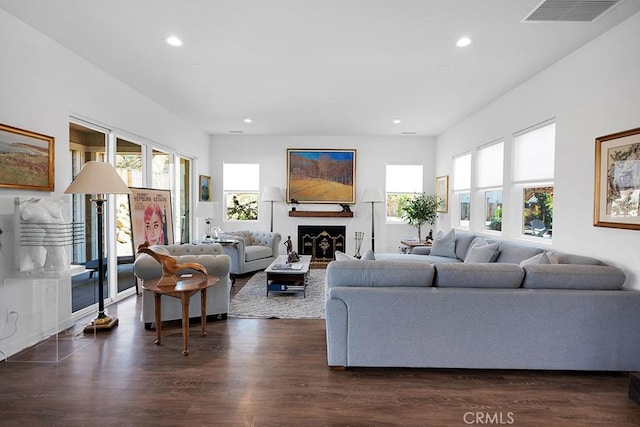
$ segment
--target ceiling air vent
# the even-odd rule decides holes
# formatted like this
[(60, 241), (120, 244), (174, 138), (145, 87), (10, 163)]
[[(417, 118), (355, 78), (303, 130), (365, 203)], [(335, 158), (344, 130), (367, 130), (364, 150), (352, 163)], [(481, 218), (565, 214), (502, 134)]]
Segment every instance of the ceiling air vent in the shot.
[(611, 0), (607, 1), (595, 0), (544, 0), (521, 22), (591, 22), (623, 0)]

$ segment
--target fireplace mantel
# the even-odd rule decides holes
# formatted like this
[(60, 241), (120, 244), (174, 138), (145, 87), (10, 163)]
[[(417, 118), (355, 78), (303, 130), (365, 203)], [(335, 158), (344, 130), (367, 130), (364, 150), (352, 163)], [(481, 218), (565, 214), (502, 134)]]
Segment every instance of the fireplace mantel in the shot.
[(331, 211), (289, 211), (289, 216), (292, 217), (353, 217), (353, 212), (347, 211), (339, 211), (335, 212)]

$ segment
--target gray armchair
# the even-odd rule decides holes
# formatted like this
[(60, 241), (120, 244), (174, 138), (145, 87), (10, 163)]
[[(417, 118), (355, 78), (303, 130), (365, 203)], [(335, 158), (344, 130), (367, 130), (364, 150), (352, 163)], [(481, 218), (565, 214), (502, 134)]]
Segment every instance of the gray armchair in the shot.
[[(175, 257), (179, 263), (194, 262), (199, 263), (206, 268), (208, 275), (220, 277), (220, 282), (208, 290), (206, 312), (207, 316), (214, 316), (225, 320), (229, 309), (231, 282), (229, 273), (230, 265), (230, 260), (228, 256), (224, 255), (220, 244), (200, 244), (194, 245), (186, 244), (184, 245), (156, 245), (149, 247), (156, 252)], [(142, 281), (162, 277), (162, 266), (148, 254), (139, 254), (134, 263), (134, 275)], [(146, 329), (150, 329), (151, 325), (155, 320), (155, 305), (153, 293), (143, 289), (141, 319)], [(182, 308), (180, 300), (173, 298), (161, 298), (162, 321), (182, 319)], [(200, 295), (199, 293), (191, 297), (189, 308), (189, 318), (200, 317), (201, 312)]]
[(236, 241), (232, 244), (225, 244), (222, 251), (231, 258), (231, 274), (242, 274), (267, 268), (279, 255), (279, 246), (281, 239), (280, 233), (256, 231), (242, 230), (229, 232), (225, 234), (224, 239), (232, 239)]

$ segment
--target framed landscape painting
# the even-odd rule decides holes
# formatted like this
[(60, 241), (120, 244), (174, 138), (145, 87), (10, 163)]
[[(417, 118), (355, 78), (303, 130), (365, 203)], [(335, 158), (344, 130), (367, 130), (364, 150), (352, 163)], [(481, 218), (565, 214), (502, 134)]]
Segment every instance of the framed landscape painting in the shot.
[(356, 150), (352, 149), (347, 150), (335, 149), (287, 149), (287, 202), (292, 203), (320, 203), (351, 204), (355, 202)]
[(640, 230), (640, 128), (620, 132), (596, 138), (595, 167), (594, 226), (633, 229)]
[(54, 137), (44, 135), (6, 125), (0, 124), (0, 174), (0, 187), (33, 190), (54, 191)]

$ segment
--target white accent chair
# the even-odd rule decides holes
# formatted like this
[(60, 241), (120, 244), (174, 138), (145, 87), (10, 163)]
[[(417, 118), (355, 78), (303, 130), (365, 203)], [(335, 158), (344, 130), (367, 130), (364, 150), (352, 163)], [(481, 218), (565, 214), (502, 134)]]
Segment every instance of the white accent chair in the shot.
[[(194, 262), (201, 264), (206, 268), (208, 275), (219, 277), (220, 282), (207, 290), (207, 307), (206, 312), (207, 316), (214, 316), (219, 319), (226, 319), (229, 307), (231, 283), (230, 274), (231, 259), (224, 254), (221, 244), (185, 244), (183, 245), (154, 245), (149, 248), (158, 253), (175, 257), (179, 263)], [(138, 255), (134, 263), (134, 275), (142, 281), (162, 277), (162, 266), (152, 257), (145, 253)], [(179, 299), (164, 296), (161, 300), (162, 321), (182, 319), (182, 307)], [(142, 296), (142, 306), (141, 319), (146, 329), (150, 329), (152, 324), (155, 320), (155, 306), (153, 293), (143, 289)], [(189, 308), (189, 318), (200, 318), (201, 313), (200, 292), (191, 297)]]
[(243, 230), (242, 230), (240, 231), (232, 231), (225, 234), (224, 239), (233, 239), (236, 243), (223, 245), (223, 250), (231, 259), (231, 274), (237, 275), (260, 270), (267, 268), (279, 255), (279, 246), (281, 239), (281, 233)]

